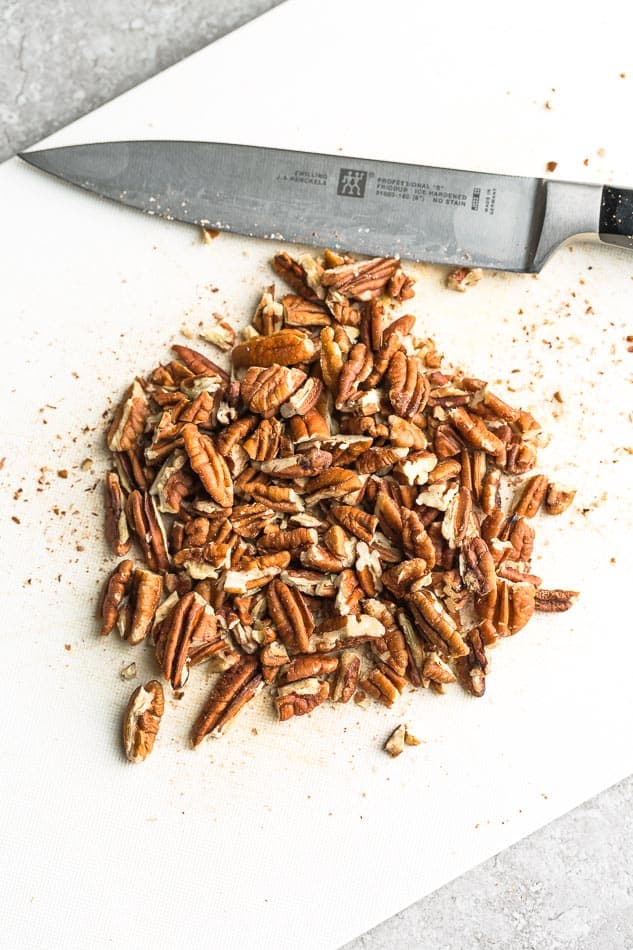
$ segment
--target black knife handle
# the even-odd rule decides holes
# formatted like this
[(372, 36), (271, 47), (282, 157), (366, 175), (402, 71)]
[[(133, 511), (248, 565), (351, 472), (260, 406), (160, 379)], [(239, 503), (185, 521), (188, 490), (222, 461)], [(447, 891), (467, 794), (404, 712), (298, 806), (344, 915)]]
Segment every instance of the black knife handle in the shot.
[(603, 186), (602, 193), (600, 214), (599, 235), (601, 240), (606, 243), (633, 249), (633, 190), (607, 186)]

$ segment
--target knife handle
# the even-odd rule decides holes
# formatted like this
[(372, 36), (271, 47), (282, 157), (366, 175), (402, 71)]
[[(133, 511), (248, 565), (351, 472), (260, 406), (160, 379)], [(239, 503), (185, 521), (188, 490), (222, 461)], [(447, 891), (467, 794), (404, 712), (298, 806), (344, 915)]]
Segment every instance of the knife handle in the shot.
[(605, 243), (633, 249), (633, 190), (608, 186), (604, 186), (602, 190), (599, 230), (600, 239)]

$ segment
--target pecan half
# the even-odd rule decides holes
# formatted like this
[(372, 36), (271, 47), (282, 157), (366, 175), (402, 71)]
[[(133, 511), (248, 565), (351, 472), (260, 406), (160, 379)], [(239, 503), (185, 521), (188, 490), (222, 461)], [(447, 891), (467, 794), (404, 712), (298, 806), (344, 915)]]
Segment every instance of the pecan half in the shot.
[(466, 587), (470, 590), (479, 595), (487, 594), (496, 587), (496, 575), (494, 561), (485, 541), (479, 537), (475, 537), (463, 542), (460, 553), (460, 573)]
[(214, 686), (192, 729), (192, 743), (194, 747), (198, 746), (206, 736), (218, 737), (226, 726), (246, 703), (252, 699), (263, 681), (261, 674), (257, 673), (259, 664), (257, 657), (245, 656), (220, 677)]
[(345, 529), (359, 539), (371, 545), (378, 522), (378, 518), (376, 516), (366, 512), (361, 508), (350, 505), (342, 505), (334, 504), (330, 509), (330, 513), (335, 520)]
[(254, 366), (249, 368), (242, 382), (241, 391), (242, 399), (249, 410), (263, 415), (272, 414), (301, 386), (306, 379), (306, 375), (302, 370), (272, 363), (266, 367)]
[(514, 515), (519, 517), (532, 518), (537, 514), (545, 498), (548, 488), (548, 480), (546, 476), (542, 475), (536, 475), (529, 479), (517, 503), (514, 508)]
[(325, 308), (320, 302), (307, 300), (302, 297), (294, 295), (287, 295), (282, 298), (286, 326), (294, 327), (315, 327), (330, 326), (332, 318)]
[(504, 444), (493, 432), (488, 429), (482, 419), (472, 415), (463, 407), (459, 406), (448, 411), (449, 418), (459, 433), (468, 444), (489, 454), (496, 455), (503, 450)]
[(298, 294), (304, 299), (315, 301), (319, 299), (317, 295), (308, 283), (305, 271), (302, 266), (287, 253), (283, 252), (274, 256), (271, 263), (274, 271)]
[(154, 621), (154, 617), (162, 596), (163, 586), (162, 577), (149, 571), (138, 568), (134, 570), (128, 592), (128, 601), (120, 606), (117, 619), (122, 638), (135, 645), (143, 641), (148, 634)]
[(485, 692), (485, 675), (488, 669), (488, 662), (485, 650), (485, 646), (479, 628), (475, 627), (468, 634), (466, 638), (469, 648), (469, 653), (465, 656), (459, 658), (454, 662), (458, 680), (465, 690), (476, 697), (482, 697)]
[(417, 359), (413, 357), (407, 357), (404, 352), (398, 351), (392, 357), (386, 375), (389, 400), (396, 415), (410, 419), (423, 410), (428, 399), (429, 391), (428, 379), (421, 373)]
[(212, 439), (201, 433), (194, 424), (186, 424), (183, 428), (182, 433), (185, 450), (189, 458), (191, 467), (198, 476), (205, 490), (213, 500), (223, 507), (231, 507), (233, 503), (233, 482), (225, 461), (218, 451)]
[(338, 658), (329, 656), (310, 654), (294, 656), (283, 671), (279, 680), (280, 684), (291, 683), (311, 677), (327, 676), (335, 671), (338, 666)]
[(215, 638), (216, 630), (216, 620), (214, 610), (198, 593), (191, 591), (174, 601), (171, 608), (155, 627), (154, 636), (157, 659), (165, 677), (171, 684), (174, 690), (180, 689), (187, 682), (189, 663), (189, 649), (193, 641), (207, 642)]
[(164, 710), (164, 696), (161, 684), (154, 679), (143, 685), (139, 685), (130, 698), (123, 717), (123, 745), (127, 759), (134, 764), (144, 761), (147, 757), (152, 752)]
[(259, 336), (239, 344), (233, 349), (232, 358), (235, 369), (250, 367), (270, 367), (276, 365), (287, 367), (311, 361), (318, 352), (315, 343), (304, 332), (294, 329), (284, 329), (267, 336)]

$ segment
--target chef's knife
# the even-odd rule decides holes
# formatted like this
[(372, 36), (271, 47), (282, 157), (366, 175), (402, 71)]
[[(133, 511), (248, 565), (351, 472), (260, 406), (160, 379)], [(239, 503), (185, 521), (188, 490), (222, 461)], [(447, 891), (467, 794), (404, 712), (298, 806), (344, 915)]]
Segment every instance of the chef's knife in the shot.
[(608, 244), (633, 247), (633, 189), (449, 169), (253, 146), (179, 141), (133, 141), (87, 144), (22, 153), (20, 157), (35, 166), (94, 193), (162, 217), (256, 237), (441, 263), (523, 272), (538, 272), (552, 252), (569, 237), (595, 235)]

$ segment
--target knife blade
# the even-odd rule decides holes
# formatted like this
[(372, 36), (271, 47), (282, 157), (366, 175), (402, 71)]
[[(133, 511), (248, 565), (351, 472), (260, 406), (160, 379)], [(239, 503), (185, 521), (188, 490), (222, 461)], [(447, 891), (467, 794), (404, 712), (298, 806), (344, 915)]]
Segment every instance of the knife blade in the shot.
[(91, 192), (154, 215), (249, 236), (430, 262), (522, 272), (538, 272), (551, 254), (564, 240), (579, 235), (595, 235), (608, 243), (633, 247), (633, 191), (607, 186), (504, 175), (253, 146), (216, 143), (152, 140), (85, 144), (20, 153), (20, 157), (36, 167)]

